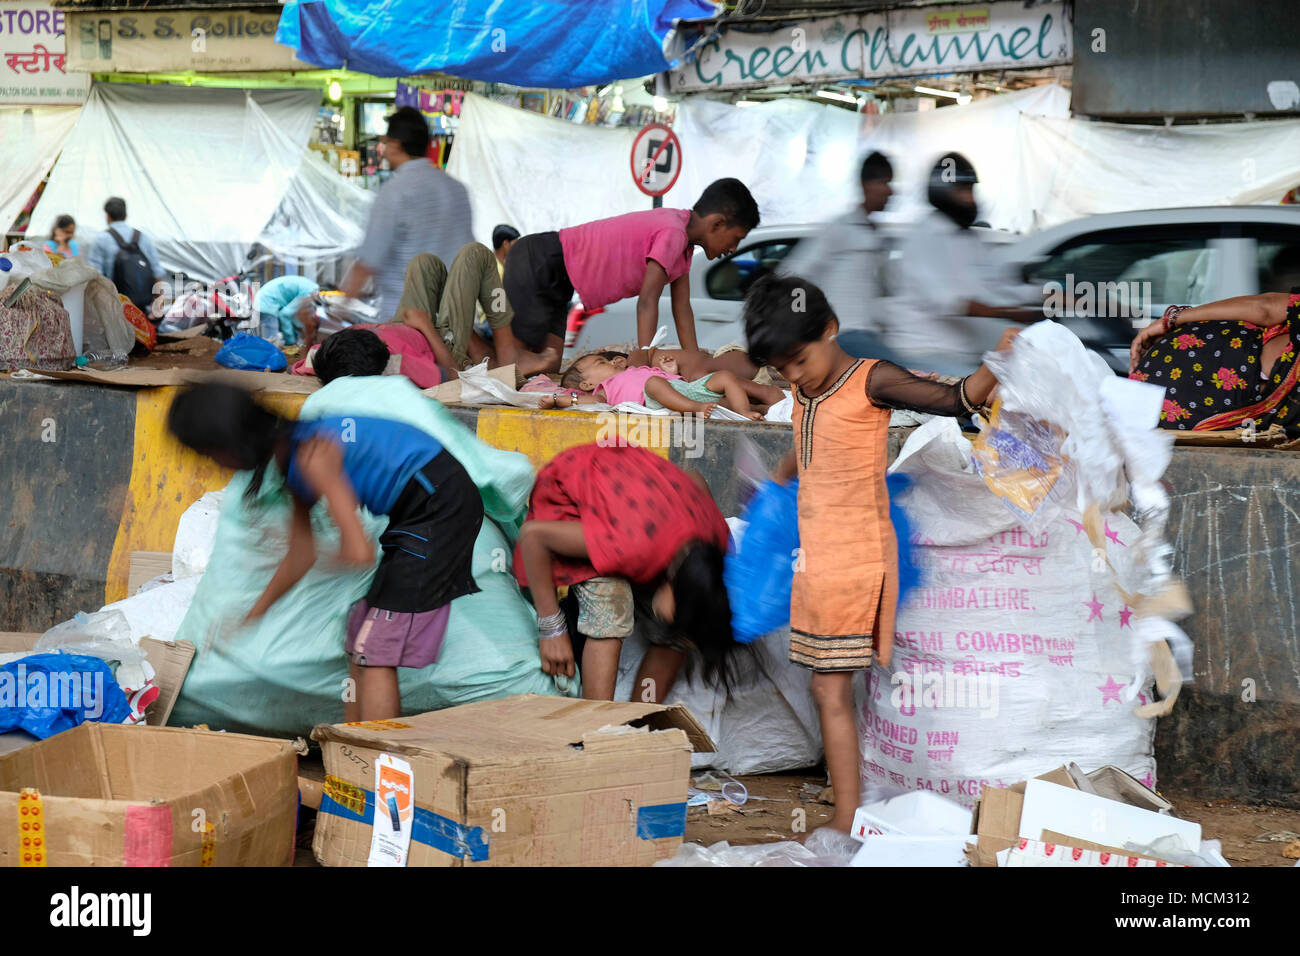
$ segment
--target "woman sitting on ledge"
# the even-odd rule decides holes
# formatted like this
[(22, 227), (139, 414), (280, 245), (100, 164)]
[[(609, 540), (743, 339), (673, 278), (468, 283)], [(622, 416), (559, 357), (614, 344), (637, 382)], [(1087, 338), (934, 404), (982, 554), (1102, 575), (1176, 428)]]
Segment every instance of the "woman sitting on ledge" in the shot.
[(1284, 427), (1289, 437), (1300, 437), (1300, 393), (1296, 392), (1300, 368), (1295, 359), (1296, 342), (1300, 340), (1300, 284), (1289, 293), (1271, 293), (1234, 297), (1194, 307), (1170, 305), (1163, 317), (1142, 330), (1132, 342), (1130, 378), (1166, 387), (1160, 424), (1162, 428), (1199, 431), (1235, 429), (1253, 420), (1256, 430), (1266, 430), (1275, 423)]

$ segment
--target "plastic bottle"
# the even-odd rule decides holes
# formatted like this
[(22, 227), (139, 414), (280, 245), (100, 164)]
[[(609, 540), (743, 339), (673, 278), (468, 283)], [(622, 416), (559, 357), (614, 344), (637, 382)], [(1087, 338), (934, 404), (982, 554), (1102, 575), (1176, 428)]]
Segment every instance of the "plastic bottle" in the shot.
[(110, 353), (101, 353), (92, 352), (78, 356), (75, 360), (76, 368), (89, 368), (101, 371), (112, 371), (127, 367), (128, 363), (126, 357), (116, 356)]

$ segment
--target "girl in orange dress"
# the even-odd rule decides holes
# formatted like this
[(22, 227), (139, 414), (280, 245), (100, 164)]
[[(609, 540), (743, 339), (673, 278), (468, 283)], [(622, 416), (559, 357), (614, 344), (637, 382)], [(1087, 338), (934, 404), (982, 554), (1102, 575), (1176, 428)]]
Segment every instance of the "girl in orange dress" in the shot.
[[(985, 365), (953, 386), (925, 379), (889, 362), (852, 358), (837, 345), (838, 321), (820, 288), (798, 277), (765, 278), (754, 284), (746, 300), (745, 318), (749, 352), (755, 363), (772, 365), (791, 384), (796, 401), (793, 415), (794, 447), (775, 475), (781, 482), (799, 474), (798, 519), (802, 555), (796, 563), (791, 602), (791, 661), (813, 670), (811, 688), (819, 713), (827, 766), (836, 802), (829, 826), (848, 833), (860, 800), (859, 743), (854, 717), (853, 674), (870, 667), (874, 654), (884, 665), (889, 663), (898, 593), (897, 548), (886, 489), (887, 437), (891, 409), (897, 408), (947, 416), (967, 416), (984, 404), (997, 381)], [(1007, 348), (1016, 331), (1008, 330), (998, 347)]]

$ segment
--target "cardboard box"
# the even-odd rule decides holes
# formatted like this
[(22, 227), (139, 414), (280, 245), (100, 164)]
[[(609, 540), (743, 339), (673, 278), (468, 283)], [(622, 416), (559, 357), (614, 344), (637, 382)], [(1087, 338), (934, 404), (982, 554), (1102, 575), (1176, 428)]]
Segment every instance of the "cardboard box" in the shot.
[(322, 744), (326, 777), (313, 847), (317, 860), (326, 865), (367, 865), (373, 845), (397, 830), (391, 820), (387, 787), (376, 813), (377, 776), (381, 755), (410, 763), (414, 816), (406, 863), (415, 866), (588, 865), (646, 865), (675, 854), (684, 834), (691, 751), (713, 752), (713, 742), (686, 708), (643, 703), (580, 700), (534, 695), (518, 695), (395, 720), (318, 726), (311, 736)]
[(1142, 868), (1184, 866), (1149, 857), (1074, 846), (1057, 843), (1036, 841), (1022, 838), (1012, 847), (1001, 852), (1002, 865), (1008, 867), (1089, 867), (1112, 868)]
[(20, 824), (27, 818), (41, 821), (48, 866), (289, 866), (293, 860), (297, 813), (297, 754), (289, 741), (187, 729), (88, 723), (0, 758), (0, 866), (43, 865), (26, 855), (39, 853)]

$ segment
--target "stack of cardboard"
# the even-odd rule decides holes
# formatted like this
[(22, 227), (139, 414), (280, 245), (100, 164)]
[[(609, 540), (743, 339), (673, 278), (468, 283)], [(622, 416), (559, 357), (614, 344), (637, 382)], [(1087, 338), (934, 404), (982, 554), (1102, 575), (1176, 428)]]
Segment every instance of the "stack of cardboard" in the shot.
[(1171, 837), (1181, 843), (1184, 853), (1201, 853), (1201, 826), (1172, 816), (1169, 802), (1117, 767), (1107, 766), (1086, 774), (1072, 763), (1006, 789), (984, 787), (971, 822), (976, 843), (966, 854), (973, 866), (1155, 866), (1184, 865), (1126, 849), (1126, 845), (1146, 847)]

